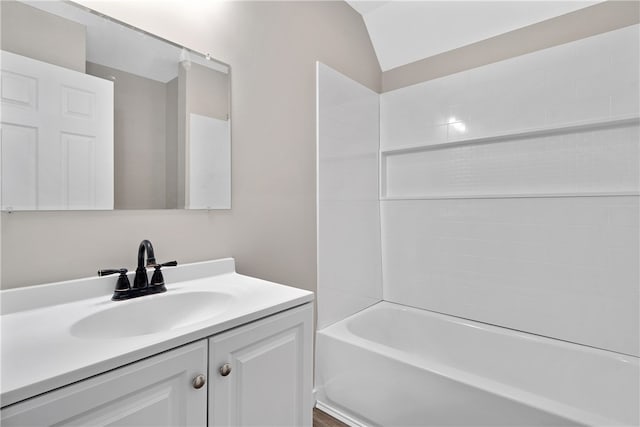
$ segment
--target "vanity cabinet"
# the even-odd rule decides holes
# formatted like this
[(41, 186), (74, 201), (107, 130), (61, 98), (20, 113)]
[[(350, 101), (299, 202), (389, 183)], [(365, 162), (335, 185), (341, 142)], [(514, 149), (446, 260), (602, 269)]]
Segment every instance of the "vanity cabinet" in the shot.
[(149, 426), (176, 426), (180, 425), (211, 426), (312, 426), (312, 304), (308, 303), (191, 343), (15, 404), (1, 410), (1, 426), (88, 425)]
[(2, 409), (2, 427), (19, 426), (80, 425), (87, 426), (113, 425), (126, 426), (157, 426), (206, 425), (207, 387), (197, 389), (192, 386), (192, 379), (207, 372), (207, 340), (200, 341), (146, 359)]

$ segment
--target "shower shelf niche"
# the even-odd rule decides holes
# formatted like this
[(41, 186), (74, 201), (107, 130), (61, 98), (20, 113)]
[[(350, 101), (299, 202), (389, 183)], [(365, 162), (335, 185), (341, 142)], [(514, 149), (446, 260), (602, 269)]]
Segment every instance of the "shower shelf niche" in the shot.
[[(620, 116), (612, 118), (584, 121), (466, 139), (460, 139), (428, 145), (420, 145), (380, 150), (380, 201), (404, 200), (517, 198), (639, 196), (637, 159), (640, 116)], [(617, 158), (627, 159), (622, 164)]]

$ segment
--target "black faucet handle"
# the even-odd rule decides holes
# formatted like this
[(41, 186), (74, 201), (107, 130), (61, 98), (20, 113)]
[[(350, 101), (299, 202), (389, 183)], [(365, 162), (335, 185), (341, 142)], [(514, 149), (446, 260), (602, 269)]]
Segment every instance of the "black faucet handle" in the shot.
[(149, 293), (159, 293), (166, 292), (166, 288), (163, 275), (161, 271), (162, 264), (157, 264), (154, 270), (149, 287)]
[(158, 265), (161, 267), (171, 267), (176, 266), (178, 265), (177, 261), (173, 260), (175, 261), (173, 261), (166, 262)]
[(128, 299), (130, 296), (131, 288), (129, 280), (127, 274), (128, 270), (124, 268), (119, 269), (109, 269), (99, 270), (98, 273), (99, 276), (105, 276), (118, 273), (119, 275), (114, 291), (112, 298), (112, 300), (117, 300)]
[(162, 264), (157, 264), (154, 269), (154, 272), (151, 279), (150, 286), (151, 287), (163, 287), (164, 285), (164, 279), (161, 270)]
[(166, 292), (166, 288), (163, 275), (160, 268), (164, 267), (177, 266), (177, 261), (172, 261), (164, 263), (155, 265), (154, 270), (149, 287), (149, 293), (159, 293)]
[(105, 276), (115, 274), (126, 274), (128, 270), (124, 268), (119, 268), (121, 269), (106, 269), (98, 270), (97, 274), (99, 275), (97, 276)]

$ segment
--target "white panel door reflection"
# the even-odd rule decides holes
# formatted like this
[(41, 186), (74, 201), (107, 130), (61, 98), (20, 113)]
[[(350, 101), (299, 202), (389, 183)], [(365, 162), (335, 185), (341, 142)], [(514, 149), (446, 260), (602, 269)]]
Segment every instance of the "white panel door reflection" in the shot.
[(113, 82), (8, 52), (2, 51), (1, 116), (1, 210), (38, 210), (113, 209), (114, 168), (113, 163)]

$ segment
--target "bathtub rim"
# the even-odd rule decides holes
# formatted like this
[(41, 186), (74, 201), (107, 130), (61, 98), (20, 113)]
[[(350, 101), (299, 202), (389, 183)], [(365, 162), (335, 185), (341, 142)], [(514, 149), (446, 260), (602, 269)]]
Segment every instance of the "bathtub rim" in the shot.
[(628, 362), (640, 364), (640, 355), (630, 354), (561, 339), (529, 332), (463, 317), (413, 306), (408, 305), (385, 300), (380, 300), (345, 318), (317, 330), (317, 333), (333, 334), (337, 330), (346, 330), (349, 335), (358, 336), (350, 331), (346, 325), (350, 321), (367, 314), (368, 311), (378, 310), (383, 308), (400, 309), (415, 312), (442, 320), (462, 324), (496, 333), (503, 336), (514, 335), (525, 340), (538, 341), (555, 345), (569, 349), (574, 349), (578, 348), (582, 351), (608, 357), (616, 357), (620, 359), (626, 359)]

